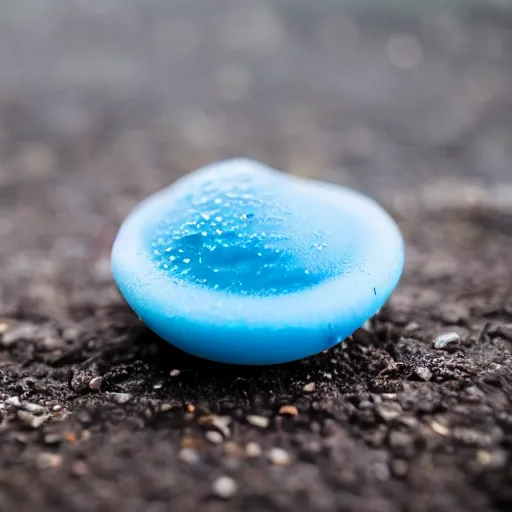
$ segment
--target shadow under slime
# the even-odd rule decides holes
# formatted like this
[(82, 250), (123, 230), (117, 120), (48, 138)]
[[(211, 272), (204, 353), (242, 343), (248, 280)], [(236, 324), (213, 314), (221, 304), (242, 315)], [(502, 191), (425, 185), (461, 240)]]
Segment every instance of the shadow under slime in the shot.
[[(118, 322), (116, 329), (119, 342), (104, 345), (94, 357), (88, 359), (85, 365), (91, 364), (92, 359), (108, 374), (106, 381), (109, 391), (124, 391), (140, 396), (156, 398), (168, 401), (172, 405), (193, 403), (199, 406), (203, 405), (213, 412), (236, 407), (253, 408), (264, 407), (275, 407), (288, 402), (300, 403), (305, 394), (309, 403), (321, 393), (322, 398), (337, 397), (344, 393), (350, 393), (371, 374), (368, 361), (372, 357), (346, 341), (315, 356), (285, 364), (266, 366), (249, 366), (231, 365), (209, 361), (186, 353), (160, 338), (138, 321), (132, 313), (125, 310), (122, 314), (124, 325)], [(304, 391), (304, 385), (313, 383), (315, 389), (312, 393)]]
[(199, 358), (186, 353), (163, 340), (145, 328), (135, 342), (140, 359), (148, 364), (157, 375), (167, 375), (166, 384), (177, 386), (184, 401), (205, 402), (219, 406), (234, 401), (238, 402), (242, 401), (248, 405), (254, 402), (271, 402), (275, 399), (289, 397), (294, 399), (305, 383), (311, 381), (320, 366), (328, 367), (328, 360), (323, 363), (317, 359), (327, 359), (327, 354), (285, 364), (268, 366), (247, 366), (223, 364)]

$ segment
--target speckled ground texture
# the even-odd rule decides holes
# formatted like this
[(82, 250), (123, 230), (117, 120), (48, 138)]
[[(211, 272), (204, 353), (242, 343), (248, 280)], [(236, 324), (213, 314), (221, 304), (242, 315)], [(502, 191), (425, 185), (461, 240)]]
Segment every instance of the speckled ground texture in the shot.
[[(422, 5), (418, 2), (223, 2), (45, 1), (0, 2), (0, 415), (0, 511), (251, 511), (483, 512), (512, 510), (512, 173), (512, 18), (510, 2), (462, 2)], [(378, 198), (399, 221), (407, 243), (407, 265), (401, 285), (377, 318), (342, 345), (316, 357), (284, 366), (250, 369), (209, 364), (180, 353), (148, 332), (120, 299), (107, 268), (111, 242), (122, 219), (140, 199), (208, 161), (239, 155), (256, 158), (291, 172), (353, 186)], [(440, 350), (432, 345), (434, 336), (457, 331), (461, 339)]]

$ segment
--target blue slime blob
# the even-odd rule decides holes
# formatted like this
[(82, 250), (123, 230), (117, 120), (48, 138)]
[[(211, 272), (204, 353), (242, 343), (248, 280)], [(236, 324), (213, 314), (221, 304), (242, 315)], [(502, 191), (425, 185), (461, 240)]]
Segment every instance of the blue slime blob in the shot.
[(253, 161), (236, 159), (210, 165), (186, 176), (142, 203), (127, 217), (118, 234), (112, 251), (112, 268), (117, 284), (128, 303), (150, 329), (169, 342), (194, 355), (220, 362), (252, 365), (282, 363), (315, 354), (341, 341), (355, 331), (383, 305), (399, 280), (404, 264), (403, 241), (396, 224), (386, 212), (372, 200), (356, 192), (333, 185), (290, 176)]

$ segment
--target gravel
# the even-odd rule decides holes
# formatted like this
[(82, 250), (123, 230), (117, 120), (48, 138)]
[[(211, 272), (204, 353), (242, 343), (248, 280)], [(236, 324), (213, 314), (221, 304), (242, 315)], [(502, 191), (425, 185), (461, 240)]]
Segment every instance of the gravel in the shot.
[(225, 499), (230, 499), (236, 494), (237, 490), (237, 485), (235, 480), (227, 476), (222, 476), (214, 481), (212, 485), (212, 491), (214, 495), (220, 498)]

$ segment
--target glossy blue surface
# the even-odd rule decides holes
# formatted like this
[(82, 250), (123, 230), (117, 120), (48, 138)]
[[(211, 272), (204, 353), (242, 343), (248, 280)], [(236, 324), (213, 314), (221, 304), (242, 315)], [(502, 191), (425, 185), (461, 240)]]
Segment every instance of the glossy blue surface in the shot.
[(216, 361), (239, 364), (274, 364), (293, 360), (317, 353), (341, 341), (358, 328), (382, 306), (398, 282), (403, 268), (404, 256), (403, 241), (396, 224), (386, 212), (372, 200), (354, 191), (328, 184), (290, 176), (253, 161), (238, 159), (213, 164), (188, 175), (141, 203), (125, 220), (116, 239), (112, 254), (112, 269), (120, 290), (129, 304), (150, 329), (166, 340), (189, 353)]

